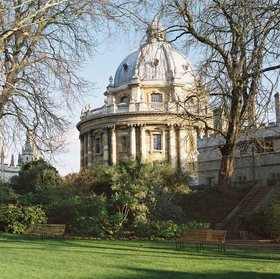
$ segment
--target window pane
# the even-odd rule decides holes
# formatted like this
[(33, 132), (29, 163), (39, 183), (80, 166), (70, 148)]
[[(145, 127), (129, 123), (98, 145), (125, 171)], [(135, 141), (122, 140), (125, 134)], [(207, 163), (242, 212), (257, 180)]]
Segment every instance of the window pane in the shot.
[(101, 138), (96, 138), (95, 141), (95, 153), (97, 154), (101, 153)]
[(127, 152), (127, 137), (126, 136), (122, 136), (121, 139), (121, 152)]
[(156, 150), (162, 150), (162, 145), (161, 134), (154, 134), (153, 137), (153, 149)]
[(158, 93), (154, 93), (152, 94), (151, 95), (151, 100), (152, 104), (154, 102), (163, 102), (163, 99), (162, 94)]
[(125, 96), (121, 98), (120, 102), (123, 103), (128, 104), (129, 102), (129, 98), (126, 96)]

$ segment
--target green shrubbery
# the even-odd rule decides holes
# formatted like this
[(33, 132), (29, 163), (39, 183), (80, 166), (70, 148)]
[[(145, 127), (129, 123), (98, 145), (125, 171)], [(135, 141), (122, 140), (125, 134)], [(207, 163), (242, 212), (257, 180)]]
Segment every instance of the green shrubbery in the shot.
[[(190, 188), (186, 184), (188, 175), (174, 170), (166, 163), (143, 164), (138, 161), (127, 162), (114, 166), (96, 165), (90, 168), (82, 170), (81, 173), (68, 175), (64, 180), (60, 178), (55, 168), (42, 160), (26, 164), (13, 184), (14, 191), (10, 188), (0, 188), (0, 199), (2, 197), (2, 204), (9, 202), (14, 203), (7, 206), (2, 205), (2, 228), (7, 231), (19, 233), (24, 231), (28, 224), (46, 221), (46, 216), (49, 223), (65, 223), (67, 227), (67, 232), (78, 236), (111, 237), (121, 236), (124, 230), (129, 230), (136, 235), (143, 237), (160, 238), (175, 238), (185, 226), (177, 224), (182, 223), (182, 209), (179, 204), (182, 195), (191, 192)], [(34, 216), (29, 212), (28, 208), (34, 209)], [(5, 214), (5, 210), (9, 210), (9, 214)]]
[(271, 230), (274, 231), (278, 231), (280, 234), (280, 195), (279, 195), (273, 204), (270, 208), (268, 213), (270, 218), (270, 222)]
[(0, 205), (0, 227), (2, 231), (13, 233), (23, 233), (27, 228), (30, 224), (41, 223), (46, 223), (46, 216), (43, 210), (38, 206), (29, 206), (27, 207), (15, 204), (10, 204), (6, 205)]
[(169, 239), (173, 239), (181, 235), (184, 231), (192, 229), (206, 229), (208, 228), (210, 224), (201, 222), (192, 221), (186, 222), (188, 223), (178, 224), (174, 223), (171, 219), (167, 221), (152, 221), (147, 223), (139, 222), (135, 223), (135, 228), (134, 226), (135, 234), (138, 236), (143, 237), (158, 238)]
[(279, 232), (280, 230), (280, 195), (279, 195), (275, 199), (273, 203), (268, 207), (248, 215), (241, 218), (241, 228), (248, 231), (251, 234), (255, 236), (269, 237), (271, 236), (271, 232), (274, 231)]

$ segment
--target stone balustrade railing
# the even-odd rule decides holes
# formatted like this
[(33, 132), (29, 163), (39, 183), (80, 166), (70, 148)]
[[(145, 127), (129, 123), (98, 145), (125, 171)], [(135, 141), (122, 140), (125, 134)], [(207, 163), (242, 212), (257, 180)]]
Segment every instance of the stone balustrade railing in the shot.
[(89, 109), (82, 112), (81, 116), (81, 120), (85, 119), (98, 117), (100, 116), (104, 116), (117, 113), (136, 112), (171, 112), (178, 113), (183, 111), (182, 107), (178, 106), (177, 104), (169, 102), (163, 103), (164, 102), (154, 103), (141, 102), (139, 103), (132, 103), (126, 104), (124, 103), (108, 105), (105, 105), (102, 107), (94, 109)]

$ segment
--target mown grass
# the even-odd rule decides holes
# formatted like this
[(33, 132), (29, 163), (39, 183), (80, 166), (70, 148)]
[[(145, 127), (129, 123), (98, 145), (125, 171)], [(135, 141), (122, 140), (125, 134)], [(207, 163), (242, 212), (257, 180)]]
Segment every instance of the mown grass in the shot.
[(174, 242), (165, 241), (91, 240), (64, 240), (50, 239), (46, 240), (36, 239), (26, 240), (19, 236), (0, 234), (0, 278), (19, 278), (23, 279), (42, 278), (52, 278), (56, 279), (63, 278), (98, 278), (175, 278), (225, 278), (229, 279), (242, 278), (260, 278), (264, 279), (273, 278), (280, 278), (280, 246), (269, 249), (240, 249), (229, 247), (226, 253), (219, 253), (215, 247), (208, 247), (205, 251), (197, 252), (194, 246), (189, 245), (180, 251), (176, 251)]

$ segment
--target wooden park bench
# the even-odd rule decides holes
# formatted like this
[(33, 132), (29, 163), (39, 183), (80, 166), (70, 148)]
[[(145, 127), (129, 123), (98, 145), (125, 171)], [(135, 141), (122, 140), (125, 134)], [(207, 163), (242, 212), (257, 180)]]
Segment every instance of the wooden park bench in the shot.
[(64, 234), (66, 225), (64, 224), (31, 224), (24, 234), (24, 236), (26, 236), (30, 238), (31, 235), (38, 235), (44, 238), (50, 237), (51, 236), (62, 237)]
[(177, 239), (176, 240), (176, 248), (178, 249), (182, 249), (184, 243), (195, 243), (196, 245), (197, 251), (204, 249), (204, 244), (214, 244), (218, 245), (218, 250), (222, 252), (224, 251), (225, 253), (225, 247), (226, 231), (224, 230), (201, 229), (200, 229), (196, 230), (189, 230), (185, 232)]

